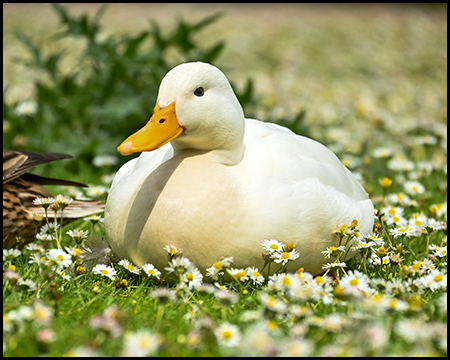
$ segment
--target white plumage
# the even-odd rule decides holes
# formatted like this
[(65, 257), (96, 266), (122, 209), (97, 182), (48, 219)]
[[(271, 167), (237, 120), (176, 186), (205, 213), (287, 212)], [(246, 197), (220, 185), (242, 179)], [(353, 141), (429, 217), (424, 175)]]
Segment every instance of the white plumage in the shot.
[[(301, 257), (288, 265), (288, 270), (294, 271), (301, 267), (314, 274), (322, 273), (322, 265), (327, 262), (321, 252), (331, 245), (337, 245), (333, 232), (338, 226), (356, 219), (361, 233), (371, 233), (373, 225), (373, 205), (366, 192), (356, 179), (331, 151), (316, 141), (298, 135), (279, 125), (244, 118), (243, 111), (224, 74), (214, 66), (198, 62), (179, 65), (167, 73), (161, 84), (155, 112), (174, 103), (176, 119), (184, 132), (178, 137), (151, 152), (146, 151), (120, 168), (113, 182), (105, 210), (105, 223), (107, 238), (112, 248), (119, 257), (127, 258), (140, 266), (148, 262), (162, 270), (166, 266), (168, 258), (163, 246), (170, 244), (181, 247), (184, 253), (202, 272), (224, 256), (233, 256), (235, 267), (255, 266), (261, 268), (263, 264), (261, 242), (265, 239), (276, 239), (286, 244), (292, 242)], [(130, 153), (130, 137), (121, 145), (123, 153)], [(205, 90), (201, 97), (193, 93), (200, 87)]]

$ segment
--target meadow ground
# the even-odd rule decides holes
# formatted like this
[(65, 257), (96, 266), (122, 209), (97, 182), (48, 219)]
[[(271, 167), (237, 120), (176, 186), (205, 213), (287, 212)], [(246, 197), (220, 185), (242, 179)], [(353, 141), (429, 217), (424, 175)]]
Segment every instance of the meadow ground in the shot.
[[(71, 164), (44, 166), (33, 171), (89, 183), (92, 187), (80, 194), (77, 189), (54, 188), (71, 196), (105, 199), (114, 172), (125, 160), (114, 151), (129, 130), (112, 120), (145, 123), (156, 100), (154, 95), (165, 68), (189, 60), (208, 58), (228, 76), (239, 94), (247, 116), (280, 123), (327, 145), (357, 177), (369, 193), (377, 211), (376, 226), (371, 236), (358, 235), (357, 224), (338, 224), (337, 231), (345, 245), (359, 248), (355, 258), (344, 263), (342, 249), (322, 249), (336, 275), (338, 284), (327, 274), (314, 278), (305, 272), (285, 273), (258, 269), (234, 269), (231, 260), (218, 258), (203, 277), (187, 260), (177, 264), (181, 274), (171, 287), (150, 264), (142, 268), (112, 258), (110, 266), (91, 268), (80, 258), (92, 239), (104, 236), (102, 218), (81, 220), (61, 231), (50, 225), (39, 229), (36, 244), (19, 251), (3, 250), (3, 356), (69, 355), (252, 356), (447, 356), (447, 11), (446, 6), (335, 6), (319, 5), (109, 4), (99, 22), (102, 27), (97, 31), (83, 25), (82, 13), (95, 14), (101, 4), (63, 4), (74, 20), (62, 27), (57, 11), (45, 4), (4, 4), (4, 101), (3, 132), (4, 148), (68, 152), (76, 157)], [(96, 46), (86, 59), (78, 57), (89, 43), (87, 28), (93, 31)], [(192, 31), (192, 25), (221, 10), (223, 15), (200, 29)], [(134, 84), (124, 84), (121, 79), (130, 73), (138, 75)], [(135, 67), (148, 61), (152, 74)], [(112, 81), (115, 93), (100, 93)], [(168, 250), (168, 266), (175, 267), (173, 253)], [(224, 282), (221, 272), (232, 274), (232, 282)], [(133, 102), (147, 85), (150, 93)], [(70, 37), (54, 37), (69, 27)], [(145, 40), (138, 35), (151, 29)], [(126, 63), (117, 51), (129, 56)], [(224, 45), (209, 53), (222, 40)], [(180, 15), (188, 26), (180, 26)], [(151, 18), (159, 27), (148, 25)], [(203, 283), (208, 279), (218, 286)], [(55, 238), (63, 244), (59, 250)]]

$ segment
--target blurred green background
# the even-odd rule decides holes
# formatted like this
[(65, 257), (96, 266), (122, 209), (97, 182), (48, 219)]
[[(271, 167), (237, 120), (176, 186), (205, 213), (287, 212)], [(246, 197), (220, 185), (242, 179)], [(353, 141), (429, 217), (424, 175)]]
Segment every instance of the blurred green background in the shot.
[[(154, 106), (160, 81), (166, 72), (179, 63), (199, 60), (213, 63), (226, 74), (240, 99), (247, 117), (280, 123), (323, 143), (336, 152), (349, 168), (361, 174), (366, 180), (380, 176), (370, 156), (372, 150), (384, 146), (412, 160), (446, 163), (447, 83), (447, 4), (427, 5), (192, 4), (63, 4), (3, 4), (3, 92), (3, 148), (69, 153), (76, 158), (38, 167), (33, 172), (50, 176), (59, 176), (98, 185), (108, 186), (114, 171), (132, 157), (122, 157), (115, 149), (126, 137), (146, 123)], [(416, 138), (430, 135), (439, 140), (436, 147), (418, 146)]]

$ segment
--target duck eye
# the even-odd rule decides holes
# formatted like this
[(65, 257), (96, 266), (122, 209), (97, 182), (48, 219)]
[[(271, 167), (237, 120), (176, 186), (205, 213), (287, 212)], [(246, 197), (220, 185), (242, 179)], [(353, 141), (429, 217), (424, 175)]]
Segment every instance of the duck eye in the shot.
[(204, 89), (201, 87), (197, 88), (194, 92), (194, 95), (198, 97), (200, 97), (204, 95)]

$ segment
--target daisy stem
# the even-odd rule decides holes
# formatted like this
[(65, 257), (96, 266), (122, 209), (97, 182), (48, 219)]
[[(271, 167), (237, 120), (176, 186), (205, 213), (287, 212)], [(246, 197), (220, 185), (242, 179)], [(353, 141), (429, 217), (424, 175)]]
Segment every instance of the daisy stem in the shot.
[[(55, 238), (57, 245), (58, 249), (61, 250), (61, 246), (59, 240), (58, 229), (57, 231), (56, 226), (55, 227)], [(57, 222), (57, 210), (54, 210), (55, 213), (54, 220), (55, 218), (54, 223), (56, 224)]]
[(386, 238), (387, 238), (391, 246), (393, 246), (393, 242), (391, 236), (389, 234), (386, 230), (385, 225), (383, 220), (383, 216), (379, 215), (378, 214), (378, 218), (380, 222), (382, 228)]
[(156, 331), (160, 331), (161, 325), (162, 320), (164, 311), (164, 306), (158, 306), (157, 308), (157, 312), (155, 320), (155, 328), (158, 330)]
[(44, 207), (46, 222), (48, 227), (49, 227), (48, 212), (48, 207)]
[(61, 218), (60, 222), (61, 220), (60, 229), (60, 235), (59, 240), (61, 244), (62, 239), (63, 229), (63, 212), (64, 208), (61, 208)]
[(426, 258), (429, 259), (429, 246), (431, 233), (427, 233), (427, 237), (426, 252)]

